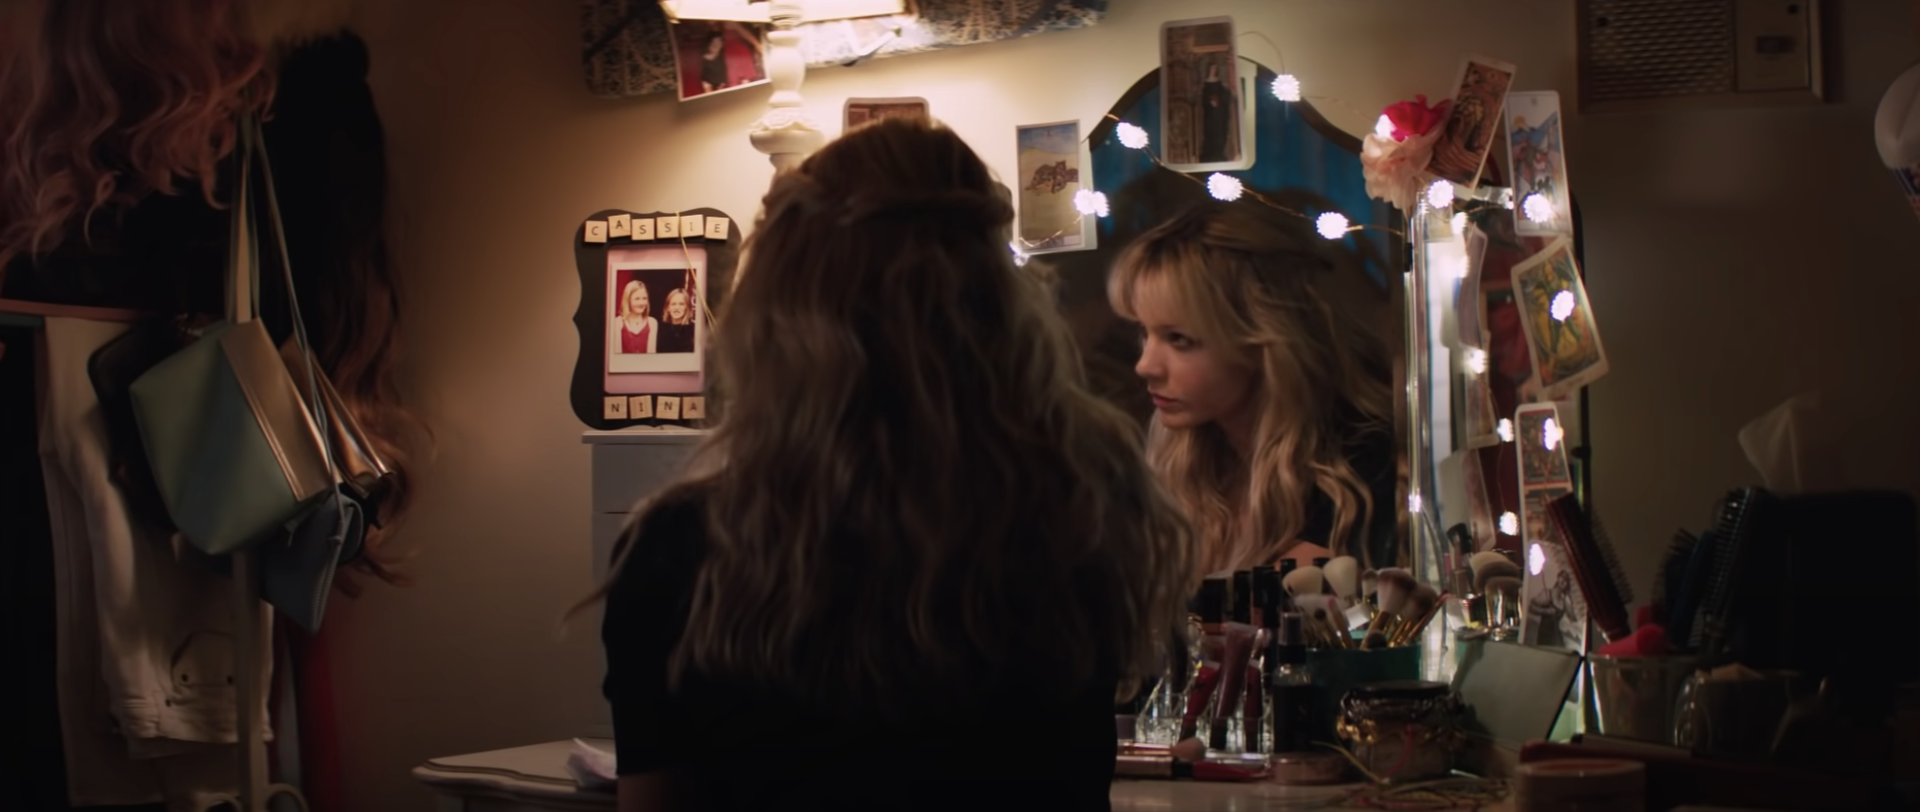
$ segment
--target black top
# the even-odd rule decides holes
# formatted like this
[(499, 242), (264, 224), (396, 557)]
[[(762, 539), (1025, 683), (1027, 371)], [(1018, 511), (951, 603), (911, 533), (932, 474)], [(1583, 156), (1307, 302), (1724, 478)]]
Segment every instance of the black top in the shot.
[[(1374, 569), (1403, 565), (1396, 558), (1398, 544), (1397, 449), (1395, 439), (1390, 432), (1377, 431), (1364, 434), (1348, 451), (1347, 456), (1356, 473), (1370, 488), (1373, 504), (1371, 519), (1365, 530), (1366, 537), (1348, 545), (1348, 554), (1358, 559), (1363, 567)], [(1300, 536), (1302, 540), (1331, 548), (1334, 510), (1332, 500), (1324, 492), (1316, 491), (1311, 501), (1309, 518)], [(1361, 532), (1357, 522), (1355, 532)]]
[(690, 353), (694, 351), (695, 325), (691, 323), (685, 324), (674, 324), (663, 320), (658, 323), (659, 331), (655, 349), (655, 353)]
[(830, 712), (778, 689), (747, 687), (699, 673), (684, 674), (676, 691), (667, 688), (667, 663), (687, 623), (695, 577), (706, 550), (703, 504), (691, 500), (654, 509), (643, 523), (631, 524), (621, 543), (636, 545), (607, 595), (602, 631), (608, 669), (602, 689), (612, 708), (619, 774), (632, 775), (678, 766), (690, 773), (707, 808), (718, 810), (1002, 809), (1107, 810), (1117, 747), (1112, 712), (1115, 680), (1090, 687), (1069, 703), (1036, 701), (1021, 685), (983, 686), (975, 697), (927, 696), (927, 714), (889, 724), (876, 713)]

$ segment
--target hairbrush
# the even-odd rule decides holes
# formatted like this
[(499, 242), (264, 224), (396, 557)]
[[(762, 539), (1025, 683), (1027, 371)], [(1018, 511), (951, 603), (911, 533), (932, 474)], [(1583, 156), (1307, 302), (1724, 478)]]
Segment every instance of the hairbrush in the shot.
[(1565, 544), (1569, 566), (1584, 597), (1591, 617), (1609, 641), (1620, 641), (1632, 634), (1628, 605), (1632, 598), (1631, 586), (1603, 527), (1583, 510), (1572, 493), (1551, 500), (1546, 507), (1547, 517)]
[(1649, 607), (1653, 622), (1666, 626), (1669, 622), (1672, 607), (1678, 598), (1694, 548), (1699, 540), (1684, 528), (1676, 531), (1661, 559), (1656, 572)]
[(1690, 634), (1697, 642), (1700, 655), (1712, 657), (1726, 652), (1732, 634), (1732, 613), (1735, 603), (1735, 589), (1761, 532), (1763, 515), (1772, 503), (1771, 495), (1763, 489), (1750, 487), (1733, 491), (1720, 504), (1716, 513), (1714, 529), (1717, 538), (1711, 568)]
[(1710, 529), (1700, 535), (1684, 562), (1676, 591), (1668, 607), (1667, 629), (1672, 645), (1684, 650), (1691, 650), (1698, 646), (1700, 638), (1693, 633), (1697, 630), (1695, 622), (1699, 607), (1707, 591), (1719, 542), (1717, 535)]

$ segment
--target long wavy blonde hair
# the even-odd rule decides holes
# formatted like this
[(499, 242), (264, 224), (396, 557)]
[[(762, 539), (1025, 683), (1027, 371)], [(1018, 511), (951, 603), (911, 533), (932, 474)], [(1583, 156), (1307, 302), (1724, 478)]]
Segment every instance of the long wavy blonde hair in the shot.
[[(1246, 460), (1242, 459), (1216, 424), (1177, 430), (1154, 425), (1148, 455), (1197, 531), (1205, 573), (1273, 562), (1298, 544), (1317, 492), (1333, 504), (1331, 551), (1362, 558), (1375, 506), (1371, 488), (1347, 457), (1364, 440), (1391, 442), (1394, 410), (1390, 357), (1380, 337), (1364, 320), (1364, 281), (1356, 269), (1339, 267), (1304, 230), (1290, 230), (1262, 208), (1205, 202), (1137, 238), (1119, 255), (1107, 286), (1110, 304), (1121, 316), (1134, 320), (1139, 295), (1161, 295), (1186, 331), (1227, 354), (1227, 361), (1251, 369), (1258, 416)], [(1367, 562), (1372, 567), (1392, 566), (1392, 562)]]
[(675, 679), (690, 670), (781, 688), (822, 703), (902, 710), (937, 696), (961, 699), (1013, 681), (1054, 693), (1085, 689), (1105, 675), (1127, 680), (1157, 669), (1156, 647), (1178, 628), (1193, 563), (1188, 528), (1144, 461), (1138, 424), (1089, 391), (1073, 342), (1042, 278), (1011, 262), (1008, 196), (974, 152), (952, 131), (917, 120), (889, 119), (848, 133), (774, 181), (717, 331), (711, 367), (723, 413), (679, 481), (653, 503), (666, 504), (697, 494), (706, 505), (709, 546), (695, 586), (690, 619), (671, 666)]

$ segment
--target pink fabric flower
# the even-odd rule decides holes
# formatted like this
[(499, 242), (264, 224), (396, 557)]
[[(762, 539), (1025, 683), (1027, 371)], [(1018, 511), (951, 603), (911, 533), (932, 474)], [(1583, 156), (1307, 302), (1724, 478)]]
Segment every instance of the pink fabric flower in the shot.
[(1399, 143), (1411, 137), (1426, 135), (1445, 121), (1452, 100), (1442, 100), (1438, 105), (1428, 106), (1424, 95), (1416, 95), (1412, 101), (1404, 101), (1388, 106), (1383, 112), (1393, 126), (1392, 139)]

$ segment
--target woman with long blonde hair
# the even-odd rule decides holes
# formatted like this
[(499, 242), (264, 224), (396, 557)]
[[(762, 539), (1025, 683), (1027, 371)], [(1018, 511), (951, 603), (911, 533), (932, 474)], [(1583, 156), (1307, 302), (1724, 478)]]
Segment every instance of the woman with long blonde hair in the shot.
[(651, 353), (655, 351), (659, 333), (657, 319), (650, 314), (650, 304), (648, 292), (644, 284), (638, 279), (629, 280), (622, 288), (619, 299), (620, 346), (623, 353)]
[(1396, 566), (1406, 556), (1397, 521), (1399, 484), (1389, 352), (1366, 320), (1365, 280), (1324, 253), (1328, 243), (1256, 206), (1204, 203), (1149, 231), (1123, 250), (1109, 279), (1109, 299), (1116, 312), (1142, 326), (1142, 351), (1135, 371), (1144, 379), (1156, 409), (1148, 456), (1199, 535), (1203, 572), (1233, 570), (1288, 559), (1350, 554), (1373, 569)]
[(676, 482), (635, 511), (604, 594), (605, 693), (614, 711), (621, 809), (997, 808), (1013, 802), (1042, 809), (1106, 809), (1115, 761), (1114, 703), (1134, 681), (1158, 674), (1158, 647), (1178, 629), (1193, 561), (1186, 526), (1142, 458), (1138, 425), (1090, 392), (1070, 337), (1041, 279), (1011, 262), (1009, 198), (974, 152), (950, 130), (918, 120), (889, 119), (851, 132), (775, 179), (717, 328), (711, 360), (720, 417)]

